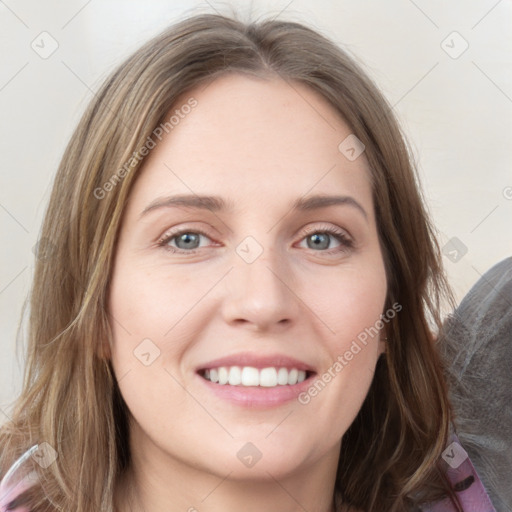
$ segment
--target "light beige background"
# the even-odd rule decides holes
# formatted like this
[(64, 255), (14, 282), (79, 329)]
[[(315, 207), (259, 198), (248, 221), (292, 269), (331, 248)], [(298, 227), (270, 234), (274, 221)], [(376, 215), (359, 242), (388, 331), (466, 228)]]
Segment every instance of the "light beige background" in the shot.
[[(365, 1), (299, 0), (216, 2), (195, 1), (89, 0), (58, 2), (54, 0), (4, 0), (0, 2), (0, 139), (1, 157), (0, 217), (2, 252), (0, 271), (0, 423), (4, 420), (11, 403), (20, 388), (24, 351), (16, 348), (16, 332), (23, 302), (29, 291), (34, 263), (34, 247), (54, 174), (66, 144), (84, 108), (111, 69), (146, 40), (186, 13), (217, 12), (229, 14), (231, 5), (243, 20), (269, 15), (305, 22), (338, 42), (359, 59), (393, 105), (413, 145), (428, 202), (443, 245), (456, 236), (468, 250), (456, 263), (450, 260), (461, 255), (446, 249), (445, 266), (459, 300), (477, 279), (495, 263), (512, 254), (512, 34), (511, 30), (512, 4), (511, 0), (469, 2), (462, 0), (448, 2), (416, 0)], [(45, 60), (31, 47), (49, 50), (53, 38), (59, 48)]]

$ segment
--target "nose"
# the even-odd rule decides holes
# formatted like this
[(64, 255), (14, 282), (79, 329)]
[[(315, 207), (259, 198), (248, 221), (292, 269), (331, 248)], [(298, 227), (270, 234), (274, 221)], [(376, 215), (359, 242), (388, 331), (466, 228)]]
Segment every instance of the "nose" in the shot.
[(300, 300), (293, 289), (292, 278), (289, 265), (278, 255), (266, 248), (259, 257), (251, 263), (247, 262), (235, 255), (235, 268), (229, 273), (223, 305), (223, 316), (226, 322), (232, 325), (244, 324), (258, 332), (293, 324), (297, 319), (300, 308)]

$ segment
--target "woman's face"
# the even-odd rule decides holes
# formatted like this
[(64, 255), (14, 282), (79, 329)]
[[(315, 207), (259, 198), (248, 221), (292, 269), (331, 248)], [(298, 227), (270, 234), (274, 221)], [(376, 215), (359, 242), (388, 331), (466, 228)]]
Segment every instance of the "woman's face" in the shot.
[(229, 74), (180, 98), (172, 128), (150, 153), (133, 188), (122, 223), (110, 289), (109, 306), (113, 325), (112, 364), (123, 396), (132, 415), (130, 428), (135, 460), (143, 460), (161, 468), (189, 468), (232, 478), (282, 477), (315, 466), (336, 468), (341, 438), (357, 414), (368, 391), (383, 344), (381, 332), (374, 334), (385, 305), (386, 281), (383, 259), (379, 244), (367, 160), (351, 136), (351, 130), (324, 99), (301, 84), (260, 80)]

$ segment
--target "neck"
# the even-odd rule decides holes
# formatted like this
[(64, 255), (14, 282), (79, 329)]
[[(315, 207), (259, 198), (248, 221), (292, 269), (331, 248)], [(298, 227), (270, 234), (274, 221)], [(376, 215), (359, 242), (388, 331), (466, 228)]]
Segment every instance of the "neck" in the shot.
[(117, 500), (119, 505), (115, 508), (116, 512), (204, 512), (233, 512), (243, 510), (247, 512), (259, 512), (263, 510), (278, 510), (282, 512), (297, 512), (297, 510), (306, 510), (310, 512), (335, 512), (332, 496), (320, 495), (314, 492), (309, 494), (302, 488), (292, 485), (287, 481), (276, 481), (265, 484), (232, 482), (227, 480), (218, 479), (216, 485), (203, 495), (189, 496), (184, 493), (178, 494), (177, 486), (168, 486), (167, 492), (163, 495), (155, 495), (147, 488), (145, 492), (140, 484), (133, 484), (131, 478), (126, 477), (124, 489), (120, 489), (124, 497)]
[(168, 456), (163, 456), (154, 443), (144, 443), (140, 450), (133, 447), (131, 465), (119, 481), (116, 490), (116, 512), (233, 512), (241, 510), (248, 512), (259, 512), (263, 510), (278, 510), (282, 512), (295, 512), (299, 510), (306, 510), (310, 512), (335, 512), (333, 501), (337, 458), (329, 455), (313, 464), (299, 468), (285, 475), (273, 475), (271, 470), (260, 472), (257, 477), (248, 479), (234, 478), (230, 473), (222, 475), (198, 469)]

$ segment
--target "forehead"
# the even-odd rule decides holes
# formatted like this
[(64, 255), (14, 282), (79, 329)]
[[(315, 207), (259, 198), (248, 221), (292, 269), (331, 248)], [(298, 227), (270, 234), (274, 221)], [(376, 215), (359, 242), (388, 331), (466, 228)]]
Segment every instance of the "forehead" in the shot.
[(173, 126), (146, 158), (132, 194), (137, 202), (155, 199), (155, 194), (186, 193), (220, 195), (242, 203), (239, 207), (259, 206), (275, 202), (288, 203), (298, 197), (315, 193), (339, 193), (355, 195), (371, 209), (371, 191), (367, 161), (364, 154), (352, 161), (341, 152), (339, 146), (351, 133), (351, 129), (327, 100), (304, 84), (276, 79), (260, 79), (231, 73), (181, 95), (165, 119), (173, 118)]

